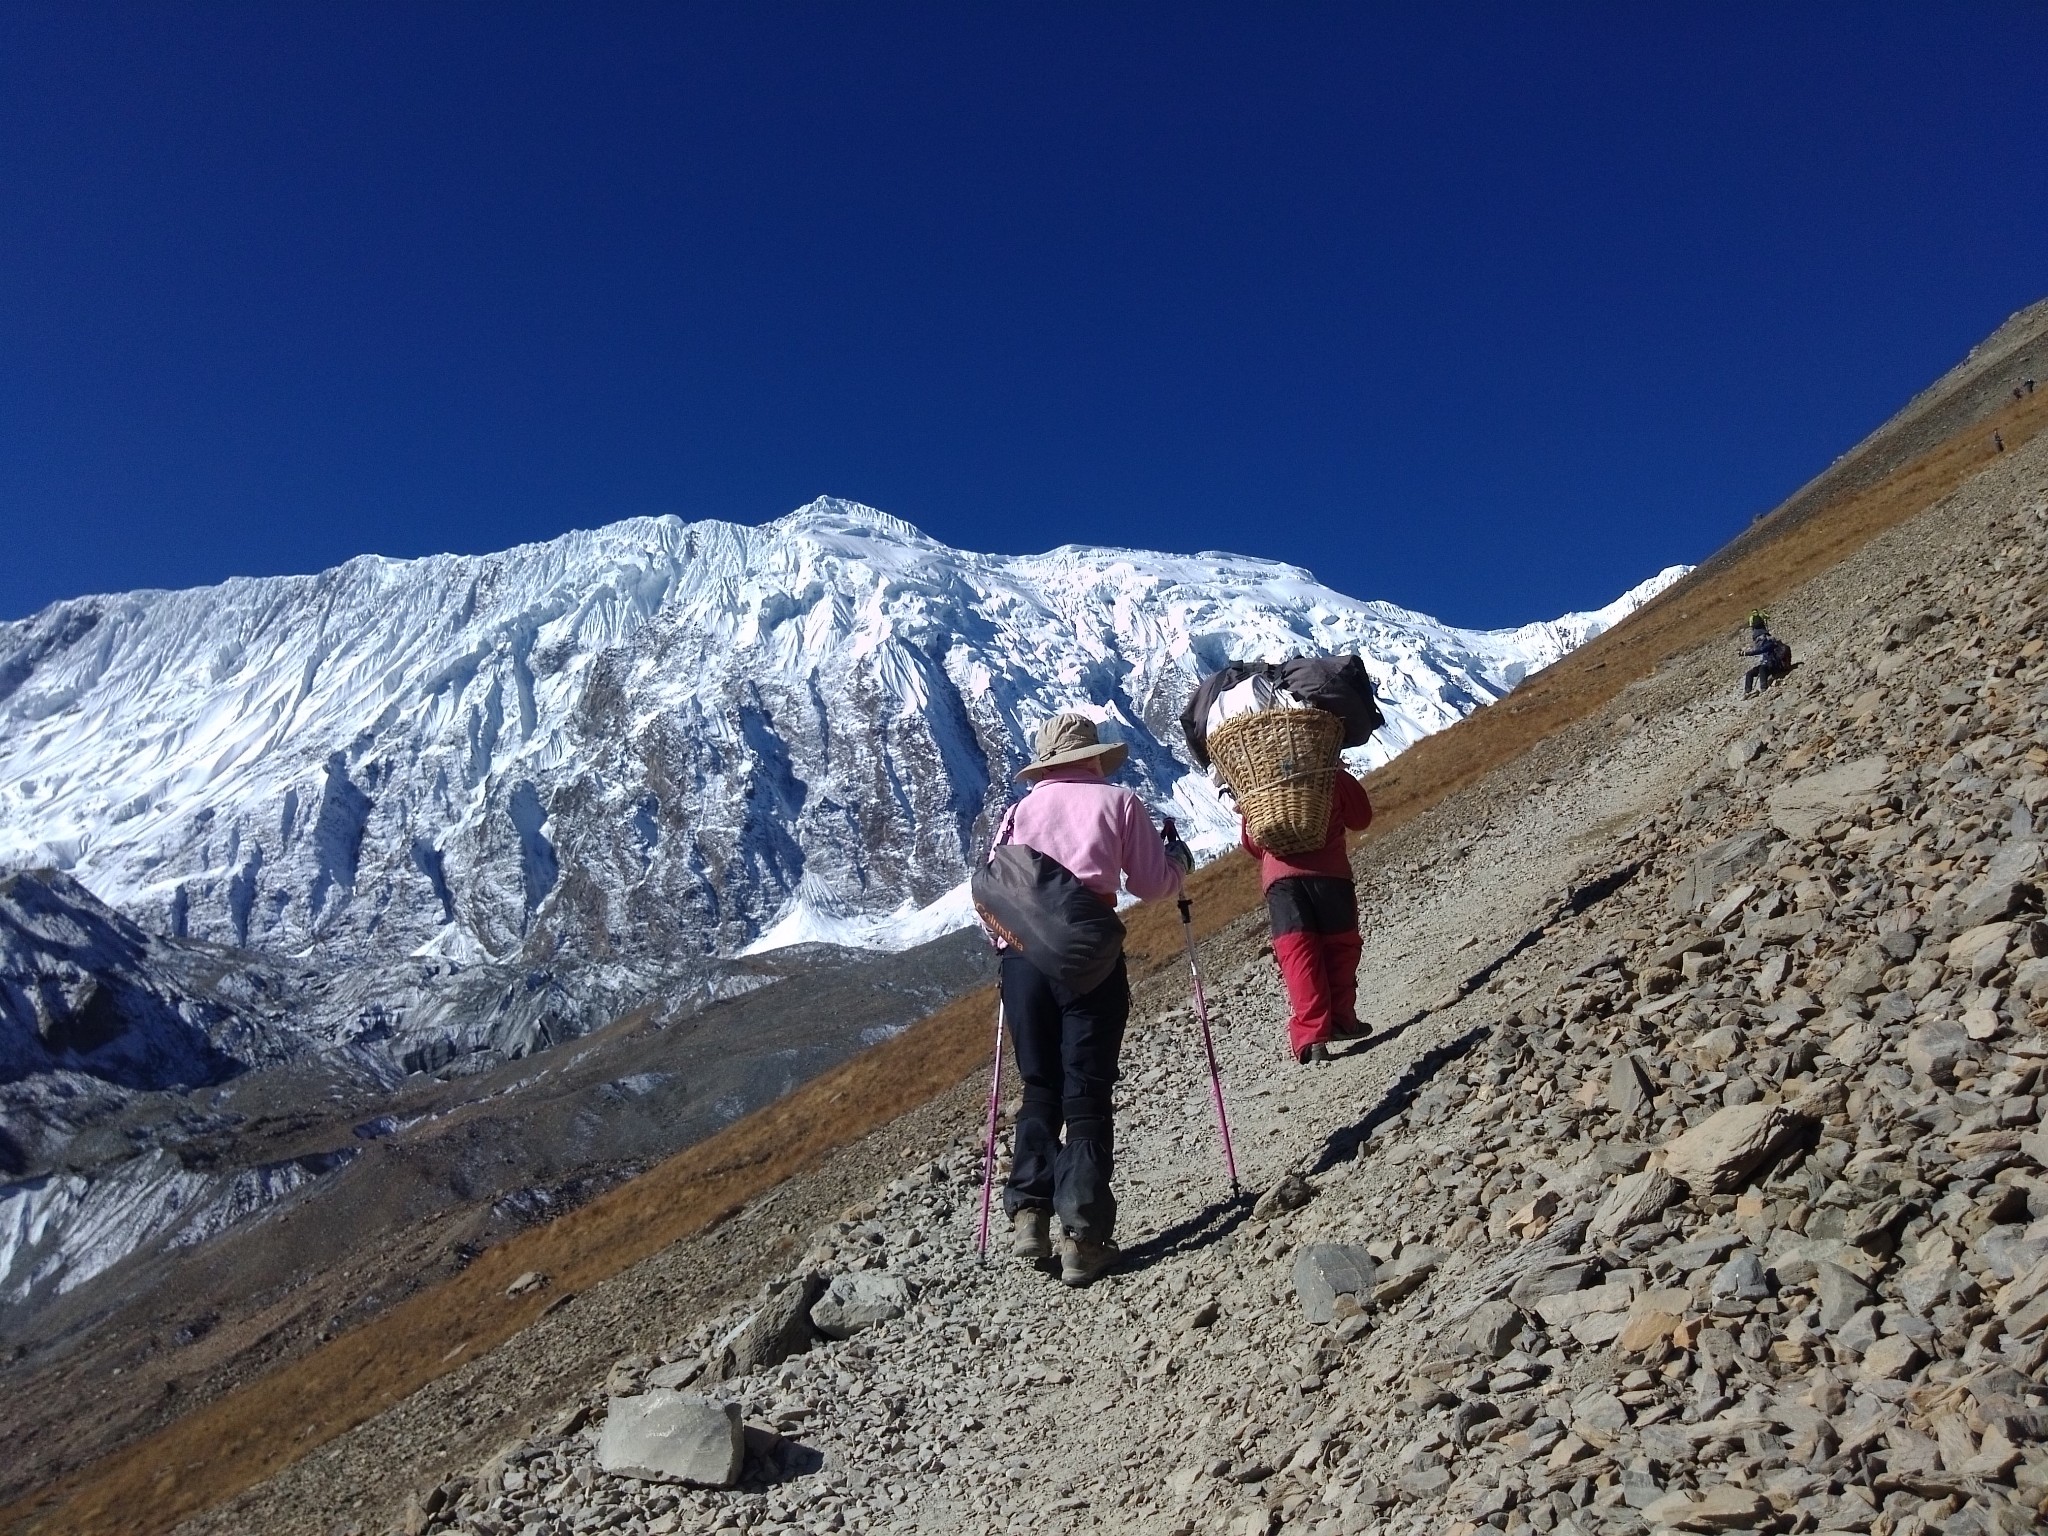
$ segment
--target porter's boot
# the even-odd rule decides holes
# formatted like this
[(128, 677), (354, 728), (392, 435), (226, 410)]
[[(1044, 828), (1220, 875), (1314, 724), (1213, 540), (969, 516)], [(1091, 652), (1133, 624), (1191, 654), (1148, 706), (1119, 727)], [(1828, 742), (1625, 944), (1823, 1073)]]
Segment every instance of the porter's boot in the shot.
[(1050, 1236), (1050, 1214), (1045, 1210), (1021, 1209), (1012, 1216), (1012, 1236), (1011, 1251), (1013, 1256), (1032, 1264), (1041, 1263), (1051, 1258), (1053, 1252)]

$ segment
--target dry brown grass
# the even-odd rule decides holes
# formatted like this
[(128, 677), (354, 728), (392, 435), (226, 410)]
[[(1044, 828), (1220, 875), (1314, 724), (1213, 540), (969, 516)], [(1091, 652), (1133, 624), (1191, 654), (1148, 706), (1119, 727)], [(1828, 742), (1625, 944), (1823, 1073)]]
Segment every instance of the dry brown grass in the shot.
[[(538, 1270), (553, 1276), (554, 1292), (586, 1290), (672, 1243), (703, 1229), (830, 1154), (985, 1069), (992, 1027), (993, 990), (983, 988), (585, 1207), (483, 1253), (467, 1271), (306, 1356), (0, 1511), (0, 1529), (95, 1536), (157, 1532), (224, 1501), (531, 1324), (548, 1300), (544, 1293), (507, 1300), (504, 1289), (521, 1271)], [(1622, 625), (1525, 683), (1509, 698), (1414, 746), (1368, 781), (1383, 827), (1401, 823), (1518, 755), (1549, 732), (1595, 711), (1666, 658), (1734, 629), (1748, 612), (1837, 563), (1872, 537), (1946, 497), (1990, 459), (1993, 427), (2015, 448), (2048, 425), (2048, 392), (2013, 403), (1858, 493), (1845, 495), (1777, 529), (1766, 522)], [(1234, 854), (1198, 873), (1192, 889), (1201, 937), (1256, 906), (1259, 891), (1252, 861)], [(1140, 975), (1179, 963), (1182, 939), (1172, 904), (1154, 904), (1132, 913), (1129, 951)]]

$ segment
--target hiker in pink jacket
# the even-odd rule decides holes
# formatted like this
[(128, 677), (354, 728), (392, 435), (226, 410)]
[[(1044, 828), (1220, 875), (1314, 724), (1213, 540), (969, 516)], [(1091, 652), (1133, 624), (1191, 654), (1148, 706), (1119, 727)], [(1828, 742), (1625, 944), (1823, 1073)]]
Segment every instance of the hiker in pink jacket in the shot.
[[(1056, 1211), (1062, 1223), (1061, 1279), (1070, 1286), (1086, 1285), (1115, 1261), (1112, 1096), (1131, 995), (1123, 959), (1100, 985), (1080, 996), (1052, 981), (1020, 953), (1005, 951), (1000, 966), (1001, 995), (1024, 1088), (1003, 1204), (1013, 1226), (1012, 1254), (1034, 1264), (1051, 1258), (1050, 1215)], [(1033, 787), (1006, 815), (996, 840), (1018, 843), (1058, 862), (1113, 908), (1122, 883), (1144, 900), (1177, 894), (1186, 865), (1170, 855), (1143, 804), (1131, 790), (1106, 782), (1128, 755), (1124, 745), (1101, 743), (1095, 723), (1079, 714), (1060, 714), (1037, 731), (1032, 762), (1016, 775)]]

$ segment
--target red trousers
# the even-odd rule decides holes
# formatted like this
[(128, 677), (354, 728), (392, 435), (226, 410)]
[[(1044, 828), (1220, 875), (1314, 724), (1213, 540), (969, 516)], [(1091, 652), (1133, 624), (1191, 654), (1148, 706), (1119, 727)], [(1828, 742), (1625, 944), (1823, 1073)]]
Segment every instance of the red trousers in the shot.
[(1291, 1051), (1298, 1057), (1310, 1046), (1360, 1032), (1356, 1008), (1357, 971), (1362, 951), (1354, 887), (1349, 879), (1306, 876), (1277, 879), (1266, 892), (1273, 929), (1273, 945), (1291, 1005), (1288, 1026)]

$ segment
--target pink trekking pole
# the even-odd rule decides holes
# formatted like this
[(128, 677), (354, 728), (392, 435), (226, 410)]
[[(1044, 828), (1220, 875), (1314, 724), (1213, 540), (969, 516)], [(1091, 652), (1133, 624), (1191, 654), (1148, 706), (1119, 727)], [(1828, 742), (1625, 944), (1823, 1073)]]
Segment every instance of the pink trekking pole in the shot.
[(1000, 995), (995, 1036), (994, 1065), (986, 1128), (984, 1167), (977, 1245), (978, 1262), (986, 1264), (993, 1181), (993, 1175), (1003, 1062), (1004, 1010)]
[[(1200, 1028), (1212, 1089), (1212, 1099), (1233, 1200), (1240, 1195), (1241, 1190), (1208, 1014), (1193, 932), (1190, 900), (1184, 894), (1176, 901), (1182, 924), (1191, 978), (1194, 1005)], [(1165, 837), (1170, 844), (1179, 840), (1176, 824), (1170, 818), (1165, 825)]]

